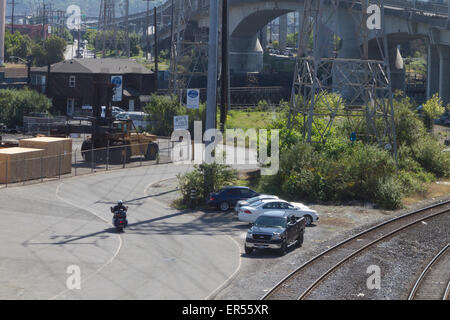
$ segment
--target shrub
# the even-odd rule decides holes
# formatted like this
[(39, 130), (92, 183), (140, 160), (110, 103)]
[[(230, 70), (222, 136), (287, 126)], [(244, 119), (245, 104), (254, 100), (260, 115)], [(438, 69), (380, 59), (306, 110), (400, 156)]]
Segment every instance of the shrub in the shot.
[(357, 143), (354, 148), (353, 148), (343, 156), (341, 161), (347, 163), (348, 173), (349, 177), (345, 180), (351, 180), (353, 184), (349, 191), (356, 195), (358, 199), (365, 200), (369, 200), (373, 199), (374, 191), (380, 179), (386, 178), (394, 174), (396, 170), (395, 162), (392, 158), (389, 153), (373, 145), (365, 145), (361, 143)]
[(283, 153), (280, 158), (280, 170), (275, 177), (262, 178), (258, 188), (263, 192), (274, 193), (292, 200), (302, 199), (312, 201), (323, 201), (357, 199), (364, 200), (372, 200), (379, 180), (393, 176), (395, 172), (395, 162), (387, 152), (376, 147), (359, 143), (347, 145), (347, 148), (342, 147), (334, 157), (330, 157), (327, 152), (315, 150), (310, 144), (299, 142)]
[(392, 177), (385, 179), (379, 179), (376, 186), (375, 197), (376, 204), (382, 208), (390, 210), (394, 210), (403, 207), (401, 200), (403, 195), (402, 187), (399, 181)]
[(197, 197), (200, 199), (204, 199), (204, 180), (203, 176), (200, 171), (196, 170), (183, 174), (177, 174), (179, 189), (181, 193), (182, 197), (182, 203), (189, 203), (190, 199), (191, 191), (192, 189), (196, 189), (197, 193)]
[(423, 109), (427, 119), (428, 119), (427, 123), (427, 127), (431, 129), (433, 122), (433, 120), (441, 115), (445, 112), (445, 108), (443, 107), (441, 99), (440, 99), (438, 94), (436, 93), (423, 105)]
[(182, 195), (182, 200), (185, 204), (189, 203), (192, 189), (196, 189), (197, 200), (204, 202), (209, 193), (217, 191), (226, 186), (231, 185), (237, 180), (237, 171), (229, 167), (230, 166), (215, 163), (209, 164), (204, 163), (204, 164), (194, 166), (194, 170), (185, 174), (177, 174), (179, 188)]
[(257, 102), (259, 103), (258, 104), (256, 108), (257, 111), (268, 111), (270, 110), (270, 106), (266, 100), (261, 100)]
[(237, 179), (237, 172), (228, 165), (213, 163), (210, 164), (204, 163), (200, 165), (199, 164), (198, 169), (204, 178), (204, 192), (203, 197), (206, 198), (209, 193), (217, 191), (224, 187), (228, 185), (232, 185)]
[[(442, 151), (444, 147), (432, 135), (428, 134), (423, 123), (416, 113), (414, 102), (397, 94), (394, 100), (395, 122), (398, 146), (398, 168), (390, 152), (381, 149), (378, 145), (371, 145), (363, 141), (349, 142), (349, 133), (355, 131), (363, 135), (365, 131), (365, 123), (363, 119), (356, 123), (348, 120), (338, 121), (336, 126), (330, 132), (324, 144), (311, 144), (304, 143), (304, 118), (298, 114), (290, 116), (291, 127), (287, 127), (287, 110), (283, 110), (270, 127), (280, 129), (280, 170), (275, 176), (262, 177), (258, 186), (259, 191), (278, 195), (290, 200), (329, 201), (344, 201), (354, 199), (368, 201), (374, 201), (381, 207), (388, 209), (400, 209), (402, 196), (412, 193), (422, 193), (426, 191), (426, 184), (432, 182), (438, 177), (448, 177), (450, 173), (450, 154)], [(311, 140), (317, 140), (318, 134), (317, 128), (323, 128), (327, 123), (327, 119), (316, 117)], [(326, 99), (340, 109), (341, 101), (339, 95), (331, 95)], [(382, 120), (376, 126), (383, 126)], [(324, 103), (321, 107), (324, 111), (326, 107)], [(303, 103), (300, 97), (298, 103)]]
[(450, 155), (443, 151), (443, 145), (431, 136), (425, 134), (419, 141), (419, 142), (412, 146), (412, 150), (414, 158), (425, 170), (432, 173), (438, 177), (448, 177), (450, 173)]
[(324, 191), (323, 192), (324, 183), (323, 179), (316, 173), (312, 170), (303, 169), (298, 172), (292, 173), (282, 185), (281, 188), (288, 199), (304, 199), (310, 201), (327, 200)]
[(206, 115), (206, 109), (204, 104), (201, 104), (198, 110), (192, 109), (188, 109), (180, 104), (179, 100), (175, 95), (167, 96), (160, 96), (153, 94), (148, 104), (144, 106), (144, 111), (150, 115), (150, 119), (152, 123), (150, 126), (150, 131), (155, 134), (165, 136), (170, 136), (173, 131), (173, 117), (177, 115), (189, 115), (189, 128), (191, 132), (191, 138), (194, 138), (193, 134), (194, 122), (196, 119), (200, 120), (204, 120)]
[(410, 98), (408, 97), (403, 97), (400, 99), (394, 99), (393, 105), (394, 103), (395, 114), (394, 118), (396, 133), (397, 145), (411, 145), (417, 143), (421, 136), (425, 135), (426, 131), (423, 123), (418, 116), (418, 115)]
[(419, 193), (425, 193), (426, 189), (426, 184), (431, 182), (435, 179), (433, 174), (424, 172), (422, 171), (418, 173), (410, 172), (412, 171), (401, 170), (397, 177), (400, 184), (402, 188), (404, 194)]
[(152, 121), (151, 130), (154, 133), (158, 135), (167, 136), (171, 135), (173, 128), (173, 117), (176, 115), (181, 114), (181, 107), (178, 100), (176, 96), (173, 95), (169, 96), (158, 96), (154, 93), (151, 97), (150, 102), (144, 107), (144, 111), (149, 114)]

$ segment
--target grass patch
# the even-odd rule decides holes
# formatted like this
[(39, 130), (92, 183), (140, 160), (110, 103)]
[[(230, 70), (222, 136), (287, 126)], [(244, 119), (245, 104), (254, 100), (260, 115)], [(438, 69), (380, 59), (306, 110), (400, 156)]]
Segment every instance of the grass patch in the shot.
[(420, 201), (432, 198), (436, 198), (450, 195), (450, 179), (444, 179), (440, 181), (427, 184), (425, 188), (425, 192), (418, 192), (411, 194), (407, 196), (402, 199), (402, 203), (405, 205), (412, 205)]
[[(269, 124), (271, 124), (275, 116), (274, 112), (262, 111), (250, 111), (230, 110), (227, 115), (227, 119), (225, 127), (227, 129), (241, 128), (245, 130), (252, 128), (257, 129), (262, 129), (267, 128)], [(220, 118), (220, 114), (218, 114), (218, 122)]]

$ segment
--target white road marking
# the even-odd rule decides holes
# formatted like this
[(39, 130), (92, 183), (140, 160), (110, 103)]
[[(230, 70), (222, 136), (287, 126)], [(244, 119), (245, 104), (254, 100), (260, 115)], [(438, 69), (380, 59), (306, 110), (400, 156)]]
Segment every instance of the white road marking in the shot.
[[(115, 234), (117, 235), (119, 240), (119, 244), (117, 249), (113, 256), (104, 264), (89, 276), (81, 280), (81, 283), (91, 278), (95, 275), (102, 271), (105, 267), (112, 263), (112, 262), (118, 255), (122, 247), (123, 242), (120, 234)], [(92, 210), (89, 209), (75, 204), (68, 200), (63, 198), (59, 195), (59, 191), (60, 187), (65, 183), (60, 183), (62, 184), (59, 184), (55, 191), (55, 194), (57, 198), (66, 203), (70, 205), (83, 210), (87, 210), (89, 212), (107, 223), (112, 226), (113, 226), (111, 222), (107, 220), (100, 216)], [(66, 289), (51, 298), (48, 299), (51, 300), (55, 299), (59, 296), (70, 290)]]
[(230, 276), (220, 285), (213, 291), (207, 296), (203, 300), (208, 300), (212, 299), (234, 279), (237, 275), (240, 270), (242, 264), (241, 249), (239, 244), (235, 239), (228, 235), (226, 236), (231, 239), (235, 244), (236, 245), (239, 258), (238, 261), (238, 265), (236, 269), (232, 275)]
[[(203, 300), (207, 300), (211, 299), (219, 292), (224, 288), (233, 280), (240, 270), (242, 263), (241, 253), (240, 249), (241, 249), (239, 244), (235, 239), (228, 235), (225, 236), (231, 239), (236, 246), (238, 254), (239, 259), (238, 260), (238, 265), (235, 271), (221, 284), (215, 289), (207, 296)], [(153, 182), (147, 185), (144, 190), (144, 196), (148, 195), (148, 190), (151, 186), (168, 180), (173, 179), (173, 177), (154, 182)], [(167, 206), (166, 205), (158, 200), (154, 199), (150, 199), (163, 206)], [(243, 235), (244, 239), (246, 237), (246, 233), (244, 233)]]

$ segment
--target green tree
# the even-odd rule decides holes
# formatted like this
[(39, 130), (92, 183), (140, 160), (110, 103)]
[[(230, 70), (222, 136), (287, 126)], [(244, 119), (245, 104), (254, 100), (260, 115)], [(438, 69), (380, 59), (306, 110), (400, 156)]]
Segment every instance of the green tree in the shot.
[(192, 189), (196, 190), (197, 201), (204, 202), (206, 198), (211, 192), (218, 191), (223, 187), (231, 185), (237, 181), (237, 171), (226, 165), (214, 163), (209, 164), (203, 163), (204, 164), (194, 166), (194, 170), (185, 174), (177, 174), (179, 189), (182, 196), (182, 201), (185, 205), (189, 203)]
[(140, 38), (138, 34), (132, 33), (134, 34), (130, 34), (129, 38), (130, 42), (130, 54), (133, 56), (135, 56), (139, 54), (140, 50)]
[(97, 31), (94, 29), (88, 29), (83, 36), (83, 39), (88, 41), (89, 44), (93, 45), (95, 44), (95, 40), (97, 36)]
[(73, 41), (73, 37), (69, 30), (67, 28), (63, 28), (62, 33), (62, 38), (68, 42), (72, 42)]
[(37, 91), (26, 88), (24, 89), (4, 89), (0, 90), (0, 107), (0, 121), (10, 127), (21, 126), (23, 125), (23, 116), (27, 115), (32, 112), (45, 112), (49, 110), (52, 104), (50, 100), (44, 95), (37, 92)]
[(443, 107), (441, 99), (439, 97), (438, 93), (436, 93), (423, 105), (423, 109), (426, 117), (426, 126), (430, 129), (432, 128), (433, 124), (433, 120), (440, 116), (441, 115), (445, 112), (445, 108)]
[(65, 40), (59, 37), (55, 36), (51, 36), (42, 43), (33, 43), (31, 51), (32, 51), (33, 63), (34, 65), (41, 66), (47, 65), (48, 63), (53, 64), (64, 60), (64, 53), (67, 44)]
[(182, 108), (177, 97), (173, 95), (169, 96), (158, 96), (155, 94), (153, 94), (149, 103), (144, 107), (144, 111), (150, 115), (153, 124), (151, 126), (151, 132), (160, 135), (165, 136), (170, 136), (173, 130), (173, 117), (176, 115), (182, 114)]
[(152, 120), (152, 124), (149, 129), (153, 133), (164, 136), (168, 136), (172, 134), (173, 130), (173, 117), (177, 115), (188, 115), (189, 119), (189, 128), (192, 139), (193, 137), (194, 120), (200, 120), (204, 121), (206, 116), (206, 108), (205, 104), (200, 104), (199, 109), (187, 109), (185, 106), (181, 105), (177, 97), (173, 95), (169, 96), (159, 96), (154, 93), (151, 97), (150, 102), (144, 107), (144, 111), (150, 115), (150, 120)]
[(397, 93), (393, 102), (395, 113), (394, 119), (396, 131), (397, 144), (400, 146), (403, 145), (408, 145), (410, 146), (416, 143), (420, 138), (422, 136), (426, 134), (426, 131), (423, 123), (418, 116), (417, 112), (415, 110), (415, 106), (412, 101), (409, 97), (403, 97), (401, 93)]
[(29, 54), (30, 56), (32, 45), (32, 41), (28, 35), (23, 35), (18, 32), (12, 34), (7, 30), (5, 34), (5, 59), (9, 61), (11, 56), (15, 56), (24, 59), (26, 59)]
[(46, 39), (44, 43), (44, 47), (46, 52), (47, 59), (47, 63), (53, 64), (64, 60), (64, 52), (67, 44), (65, 40), (59, 37), (55, 36), (50, 36), (50, 37)]
[(295, 47), (297, 43), (298, 36), (298, 32), (294, 33), (289, 33), (287, 36), (287, 45), (293, 47)]
[(32, 46), (31, 53), (33, 61), (33, 65), (40, 66), (44, 66), (47, 62), (46, 54), (45, 50), (42, 45), (35, 43)]

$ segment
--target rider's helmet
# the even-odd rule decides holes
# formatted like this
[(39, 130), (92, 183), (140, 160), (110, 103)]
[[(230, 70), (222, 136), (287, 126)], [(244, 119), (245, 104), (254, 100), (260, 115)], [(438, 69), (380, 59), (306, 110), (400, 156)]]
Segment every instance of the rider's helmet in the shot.
[(123, 201), (121, 200), (119, 200), (118, 203), (118, 205), (123, 205)]

